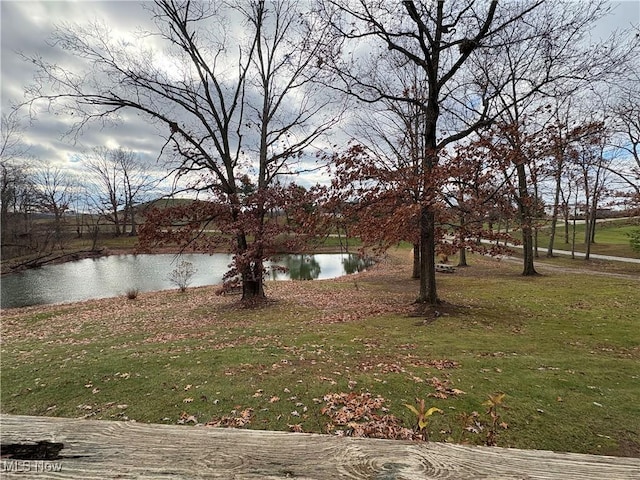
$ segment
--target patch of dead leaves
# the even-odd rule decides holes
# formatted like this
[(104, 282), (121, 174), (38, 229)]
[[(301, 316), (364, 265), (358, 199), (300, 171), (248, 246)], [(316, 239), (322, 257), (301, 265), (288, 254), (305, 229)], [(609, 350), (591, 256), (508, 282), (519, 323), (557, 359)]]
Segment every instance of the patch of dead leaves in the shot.
[(442, 380), (434, 376), (433, 378), (427, 379), (427, 383), (428, 383), (437, 391), (434, 393), (430, 393), (426, 396), (442, 399), (446, 399), (450, 396), (456, 396), (465, 394), (465, 392), (451, 386), (452, 382), (449, 380)]
[(253, 418), (254, 410), (251, 408), (246, 408), (240, 411), (237, 409), (232, 410), (229, 416), (223, 416), (219, 418), (215, 418), (205, 424), (205, 426), (214, 427), (239, 428), (245, 427), (246, 425), (250, 424)]
[(331, 393), (322, 397), (325, 405), (321, 410), (322, 414), (328, 416), (330, 420), (326, 427), (327, 433), (332, 433), (341, 436), (412, 440), (423, 439), (422, 435), (418, 434), (412, 430), (402, 426), (400, 419), (388, 413), (388, 409), (384, 407), (385, 399), (379, 396), (374, 397), (369, 393), (352, 393)]

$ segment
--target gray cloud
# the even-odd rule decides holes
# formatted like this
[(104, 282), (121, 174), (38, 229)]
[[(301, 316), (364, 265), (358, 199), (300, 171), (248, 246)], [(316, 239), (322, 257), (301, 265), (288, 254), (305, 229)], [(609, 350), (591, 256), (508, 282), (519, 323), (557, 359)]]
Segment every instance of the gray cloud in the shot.
[[(94, 21), (100, 21), (116, 32), (134, 33), (140, 30), (153, 30), (153, 24), (148, 10), (149, 2), (113, 1), (58, 1), (26, 2), (2, 0), (0, 4), (1, 36), (0, 60), (2, 112), (8, 112), (10, 107), (23, 101), (25, 87), (33, 82), (35, 70), (34, 65), (22, 58), (37, 55), (52, 63), (60, 63), (75, 71), (83, 71), (86, 67), (81, 60), (73, 58), (51, 44), (51, 37), (57, 25), (74, 23), (83, 24)], [(162, 142), (155, 127), (142, 120), (137, 115), (123, 115), (119, 123), (104, 127), (93, 125), (83, 131), (80, 137), (65, 136), (71, 126), (72, 119), (60, 112), (39, 111), (31, 123), (25, 120), (28, 112), (24, 111), (25, 116), (23, 142), (29, 145), (29, 154), (37, 159), (52, 163), (65, 168), (78, 175), (83, 175), (83, 164), (77, 160), (96, 147), (105, 146), (113, 147), (120, 146), (135, 151), (151, 171), (156, 170), (157, 176), (162, 176), (167, 171), (156, 161)]]

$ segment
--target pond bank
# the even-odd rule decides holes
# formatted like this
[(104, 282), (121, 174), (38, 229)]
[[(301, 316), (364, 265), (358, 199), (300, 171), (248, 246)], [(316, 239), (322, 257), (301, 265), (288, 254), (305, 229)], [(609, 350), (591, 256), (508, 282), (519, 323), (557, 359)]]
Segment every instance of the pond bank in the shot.
[(44, 255), (34, 256), (29, 258), (16, 261), (13, 259), (2, 263), (2, 267), (1, 274), (3, 275), (20, 272), (25, 270), (37, 268), (47, 265), (51, 265), (92, 258), (97, 258), (111, 254), (105, 248), (98, 250), (80, 250), (67, 253), (61, 252), (57, 252)]

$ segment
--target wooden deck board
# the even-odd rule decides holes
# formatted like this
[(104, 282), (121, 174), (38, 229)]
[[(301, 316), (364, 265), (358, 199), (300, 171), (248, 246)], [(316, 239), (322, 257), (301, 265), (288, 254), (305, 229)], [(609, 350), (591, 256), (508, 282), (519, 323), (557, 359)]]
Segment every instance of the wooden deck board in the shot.
[(1, 478), (74, 479), (163, 479), (174, 478), (197, 479), (204, 478), (237, 479), (326, 479), (341, 478), (390, 480), (395, 479), (504, 479), (602, 479), (611, 480), (640, 479), (640, 459), (623, 458), (524, 450), (370, 439), (342, 438), (326, 435), (227, 429), (187, 426), (175, 426), (61, 418), (0, 415), (2, 445), (27, 442), (47, 441), (64, 443), (60, 459), (32, 461), (3, 458), (0, 472)]

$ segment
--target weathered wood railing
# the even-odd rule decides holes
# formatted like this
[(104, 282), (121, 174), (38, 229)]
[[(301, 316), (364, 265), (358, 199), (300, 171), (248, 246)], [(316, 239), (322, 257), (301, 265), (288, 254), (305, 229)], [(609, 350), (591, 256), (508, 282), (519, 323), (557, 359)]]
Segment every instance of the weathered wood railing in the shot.
[[(169, 478), (272, 479), (287, 478), (322, 479), (345, 478), (378, 479), (602, 479), (610, 480), (640, 479), (640, 459), (622, 458), (498, 448), (464, 446), (448, 444), (350, 438), (341, 438), (327, 435), (142, 424), (135, 423), (41, 417), (0, 415), (2, 452), (14, 451), (13, 457), (2, 457), (0, 476), (7, 478), (101, 479), (106, 478), (128, 479)], [(26, 448), (14, 445), (35, 445), (39, 459), (18, 459)], [(50, 459), (43, 458), (47, 450), (59, 457)]]

